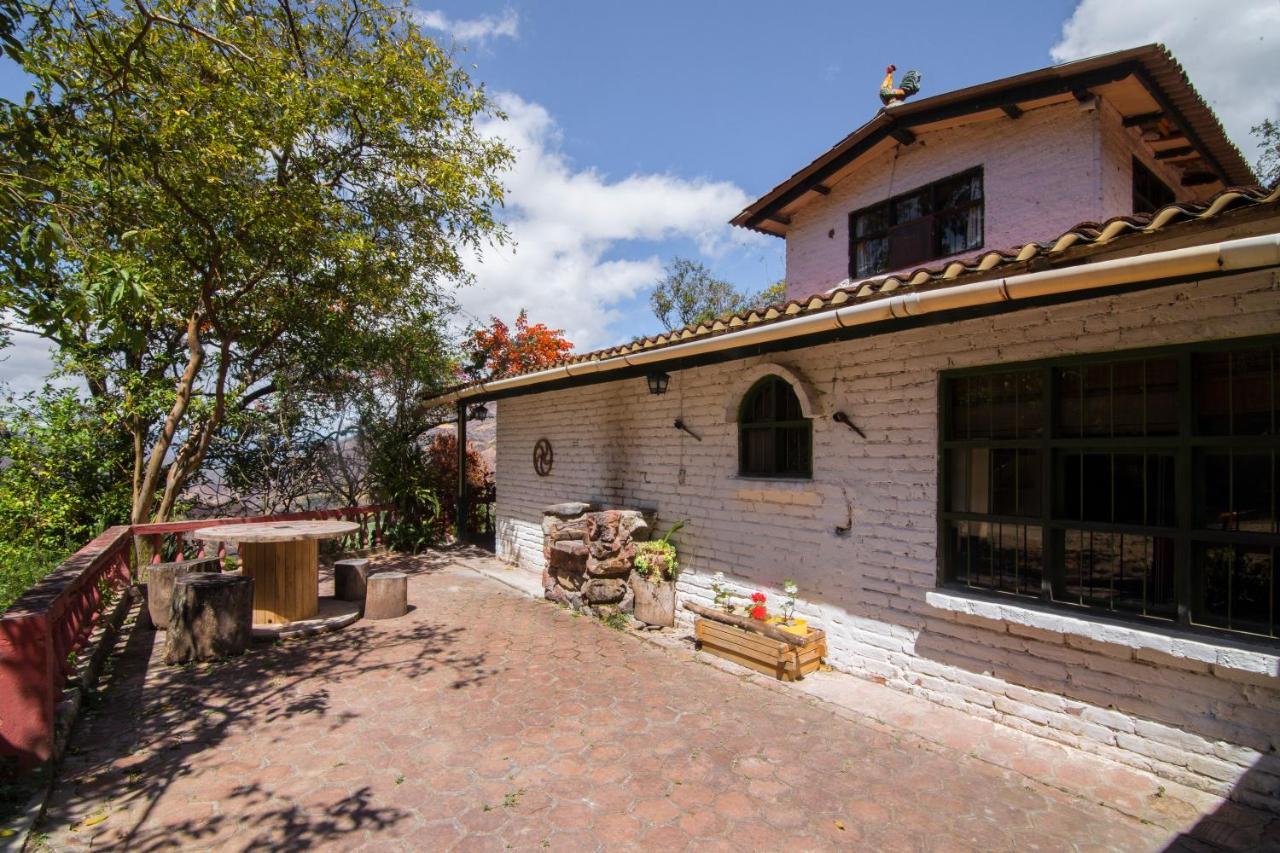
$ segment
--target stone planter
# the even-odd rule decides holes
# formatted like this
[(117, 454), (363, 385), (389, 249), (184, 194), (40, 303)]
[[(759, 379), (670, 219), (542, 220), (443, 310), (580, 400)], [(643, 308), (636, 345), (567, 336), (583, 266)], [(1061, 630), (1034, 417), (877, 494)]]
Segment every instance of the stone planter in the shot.
[(674, 581), (651, 581), (635, 571), (630, 578), (634, 599), (633, 617), (649, 625), (673, 627), (675, 623), (676, 595), (676, 585)]

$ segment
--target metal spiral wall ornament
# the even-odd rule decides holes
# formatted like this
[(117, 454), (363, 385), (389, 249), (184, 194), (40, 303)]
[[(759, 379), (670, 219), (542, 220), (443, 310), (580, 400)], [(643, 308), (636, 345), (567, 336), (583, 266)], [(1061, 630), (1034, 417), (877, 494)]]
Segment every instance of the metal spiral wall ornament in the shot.
[(544, 477), (548, 476), (552, 469), (554, 458), (552, 446), (549, 440), (541, 437), (535, 444), (533, 455), (534, 470), (539, 476)]

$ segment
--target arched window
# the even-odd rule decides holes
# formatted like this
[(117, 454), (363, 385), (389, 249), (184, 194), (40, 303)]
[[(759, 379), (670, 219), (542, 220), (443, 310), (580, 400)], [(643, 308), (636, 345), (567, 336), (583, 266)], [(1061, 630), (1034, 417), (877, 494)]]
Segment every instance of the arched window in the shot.
[(743, 398), (739, 413), (739, 474), (745, 476), (791, 478), (809, 478), (812, 474), (812, 422), (805, 417), (794, 389), (783, 379), (770, 374), (755, 383)]

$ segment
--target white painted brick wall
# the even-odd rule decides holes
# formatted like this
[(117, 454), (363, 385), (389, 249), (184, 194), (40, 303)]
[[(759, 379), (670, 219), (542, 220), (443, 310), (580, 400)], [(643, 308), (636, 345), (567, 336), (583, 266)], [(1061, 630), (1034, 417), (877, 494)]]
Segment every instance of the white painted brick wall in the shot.
[[(711, 573), (721, 569), (745, 591), (762, 588), (777, 602), (783, 578), (796, 578), (805, 599), (798, 612), (828, 631), (831, 663), (905, 691), (1211, 791), (1280, 809), (1280, 678), (1123, 646), (1108, 641), (941, 610), (925, 601), (936, 580), (937, 372), (943, 369), (1043, 357), (1280, 332), (1280, 293), (1270, 272), (1250, 274), (828, 345), (674, 373), (666, 396), (651, 397), (642, 378), (501, 401), (497, 432), (498, 546), (502, 557), (541, 567), (541, 508), (554, 502), (583, 499), (657, 511), (659, 531), (678, 520), (689, 519), (678, 539), (685, 572), (680, 595), (709, 605)], [(741, 374), (767, 359), (787, 366), (809, 379), (827, 413), (842, 409), (868, 434), (865, 441), (827, 417), (814, 423), (814, 479), (810, 482), (770, 482), (736, 477), (736, 427), (725, 419), (726, 405), (743, 393)], [(531, 460), (534, 443), (544, 436), (554, 445), (555, 465), (549, 477), (536, 477)], [(703, 438), (700, 442), (671, 426), (678, 416)], [(834, 531), (852, 515), (853, 530), (843, 537)]]

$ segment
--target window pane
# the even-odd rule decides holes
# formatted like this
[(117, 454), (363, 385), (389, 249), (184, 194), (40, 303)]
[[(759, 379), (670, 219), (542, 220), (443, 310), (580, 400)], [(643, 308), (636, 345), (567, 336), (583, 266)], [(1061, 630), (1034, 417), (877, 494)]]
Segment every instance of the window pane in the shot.
[(775, 378), (771, 380), (775, 402), (776, 420), (785, 421), (802, 420), (804, 416), (800, 406), (798, 397), (790, 385), (783, 380)]
[(979, 512), (984, 513), (989, 511), (988, 497), (989, 483), (988, 479), (990, 450), (984, 448), (968, 448), (948, 451), (949, 465), (949, 491), (947, 508), (952, 511), (961, 512)]
[(855, 217), (855, 236), (860, 237), (884, 232), (888, 226), (888, 205), (881, 205), (864, 212)]
[(1063, 536), (1064, 590), (1065, 600), (1077, 604), (1171, 619), (1175, 614), (1173, 586), (1173, 543), (1170, 539), (1138, 535), (1077, 530), (1065, 530)]
[(946, 528), (948, 579), (976, 588), (1033, 596), (1039, 596), (1043, 569), (1043, 549), (1041, 527), (1032, 525), (1017, 525), (959, 521), (949, 523)]
[(1003, 373), (990, 376), (990, 394), (991, 416), (990, 437), (996, 439), (1012, 439), (1018, 437), (1018, 406), (1019, 386), (1017, 373)]
[(1084, 390), (1084, 373), (1081, 367), (1059, 369), (1054, 372), (1057, 398), (1056, 403), (1056, 418), (1055, 431), (1057, 435), (1066, 438), (1079, 438), (1082, 434), (1083, 394)]
[(1114, 473), (1114, 516), (1112, 520), (1117, 523), (1154, 526), (1171, 526), (1175, 525), (1174, 458), (1172, 454), (1150, 453), (1118, 453), (1113, 457)]
[(1117, 362), (1114, 367), (1112, 397), (1113, 434), (1117, 436), (1141, 436), (1145, 434), (1146, 397), (1146, 362), (1142, 361)]
[(1276, 637), (1277, 583), (1273, 550), (1265, 547), (1206, 544), (1197, 545), (1193, 575), (1199, 582), (1197, 592), (1198, 607), (1193, 609), (1192, 620), (1199, 624), (1231, 630)]
[(1161, 436), (1174, 435), (1178, 433), (1177, 398), (1179, 372), (1177, 359), (1173, 358), (1150, 359), (1145, 362), (1146, 382), (1146, 436)]
[(1233, 427), (1232, 435), (1262, 435), (1272, 433), (1272, 354), (1269, 347), (1232, 352), (1232, 385), (1231, 402)]
[(1064, 452), (1060, 469), (1062, 473), (1062, 503), (1056, 515), (1064, 520), (1077, 520), (1103, 522), (1113, 522), (1112, 503), (1112, 459), (1110, 453), (1082, 453), (1069, 451)]
[(925, 189), (899, 198), (893, 202), (893, 224), (898, 225), (920, 218), (930, 212), (929, 191)]
[(1274, 530), (1273, 518), (1274, 514), (1271, 453), (1248, 453), (1234, 452), (1233, 459), (1232, 508), (1236, 529), (1251, 532), (1270, 533)]
[(1197, 432), (1202, 435), (1230, 435), (1230, 353), (1226, 352), (1198, 353), (1193, 356), (1192, 367), (1196, 404)]
[(775, 439), (779, 464), (776, 473), (780, 475), (801, 477), (810, 475), (810, 431), (808, 427), (781, 427), (776, 429)]
[(1204, 452), (1197, 457), (1197, 526), (1209, 529), (1263, 533), (1276, 533), (1276, 456), (1269, 452), (1253, 453), (1222, 450)]
[(772, 429), (767, 427), (744, 427), (740, 427), (741, 455), (741, 469), (744, 474), (770, 474), (773, 468), (773, 440)]
[(1018, 372), (1018, 425), (1017, 432), (1019, 438), (1039, 438), (1043, 433), (1043, 393), (1043, 373), (1037, 370)]
[(970, 439), (990, 439), (992, 435), (992, 376), (979, 376), (971, 379), (969, 392), (970, 396)]
[(1082, 434), (1087, 437), (1106, 437), (1111, 435), (1110, 413), (1111, 409), (1111, 385), (1110, 380), (1111, 370), (1109, 365), (1094, 365), (1084, 369), (1084, 392)]
[(882, 237), (858, 242), (856, 248), (856, 275), (860, 277), (870, 276), (886, 271), (888, 267), (888, 238)]
[(937, 209), (942, 210), (982, 199), (982, 175), (978, 171), (964, 176), (940, 182), (936, 188)]
[(948, 394), (947, 398), (948, 406), (947, 422), (944, 427), (946, 437), (953, 440), (961, 440), (969, 438), (970, 406), (969, 392), (970, 380), (966, 377), (956, 377), (948, 380)]
[(984, 221), (983, 208), (980, 204), (940, 216), (935, 221), (938, 245), (936, 253), (939, 258), (981, 248), (983, 241), (983, 227)]

